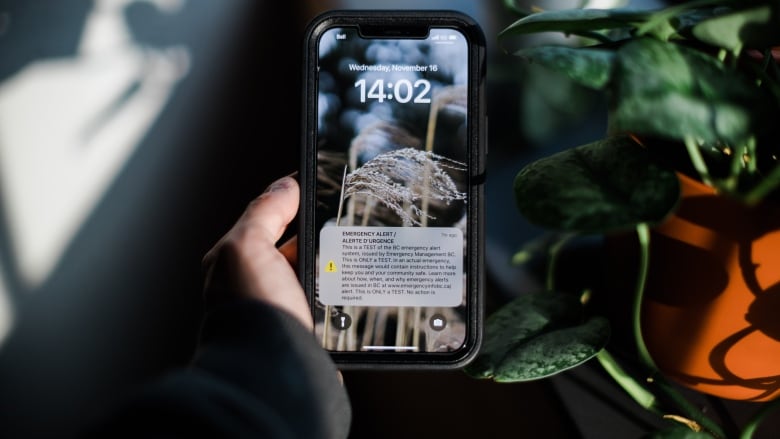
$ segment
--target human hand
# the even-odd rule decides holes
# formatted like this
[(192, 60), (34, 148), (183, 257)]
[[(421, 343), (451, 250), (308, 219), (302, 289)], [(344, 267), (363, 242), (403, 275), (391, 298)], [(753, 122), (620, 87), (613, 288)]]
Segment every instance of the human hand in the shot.
[(254, 298), (271, 304), (293, 315), (307, 328), (312, 329), (313, 323), (306, 296), (293, 267), (297, 264), (297, 239), (294, 237), (277, 248), (276, 244), (296, 215), (299, 203), (299, 185), (294, 178), (287, 176), (275, 181), (259, 196), (252, 201), (235, 224), (204, 257), (203, 264), (206, 274), (204, 291), (207, 306), (234, 297)]

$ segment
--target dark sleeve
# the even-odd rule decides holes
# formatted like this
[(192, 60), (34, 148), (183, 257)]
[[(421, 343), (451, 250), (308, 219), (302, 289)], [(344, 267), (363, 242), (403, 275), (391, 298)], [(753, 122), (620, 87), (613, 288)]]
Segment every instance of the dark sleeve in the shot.
[(171, 373), (152, 384), (133, 398), (96, 432), (95, 437), (164, 437), (273, 438), (338, 439), (347, 437), (351, 421), (351, 410), (347, 392), (338, 379), (337, 369), (327, 353), (317, 343), (313, 334), (287, 313), (254, 300), (241, 300), (222, 305), (208, 316), (204, 323), (200, 348), (189, 368)]

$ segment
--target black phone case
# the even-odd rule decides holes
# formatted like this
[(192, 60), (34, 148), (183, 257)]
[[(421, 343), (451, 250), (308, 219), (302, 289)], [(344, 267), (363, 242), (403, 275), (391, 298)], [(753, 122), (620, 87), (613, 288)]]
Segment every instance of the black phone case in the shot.
[(315, 205), (316, 177), (315, 145), (317, 125), (317, 106), (316, 68), (318, 37), (325, 30), (332, 27), (357, 25), (372, 32), (396, 36), (416, 33), (420, 26), (436, 25), (457, 28), (469, 38), (469, 158), (469, 182), (467, 191), (469, 199), (468, 250), (467, 339), (463, 349), (449, 353), (397, 353), (331, 352), (331, 356), (341, 369), (455, 369), (463, 367), (475, 357), (481, 344), (484, 309), (484, 193), (487, 128), (485, 92), (486, 67), (484, 35), (479, 25), (470, 17), (460, 12), (447, 10), (335, 10), (321, 14), (310, 22), (304, 34), (304, 52), (302, 86), (302, 127), (300, 172), (301, 202), (299, 213), (298, 267), (299, 277), (314, 312), (315, 264), (315, 230), (313, 218)]

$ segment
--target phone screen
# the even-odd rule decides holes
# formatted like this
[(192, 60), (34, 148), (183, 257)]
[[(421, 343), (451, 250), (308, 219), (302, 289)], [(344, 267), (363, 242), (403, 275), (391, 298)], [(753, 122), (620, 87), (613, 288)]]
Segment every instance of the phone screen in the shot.
[(470, 174), (473, 129), (470, 125), (470, 73), (468, 36), (454, 27), (429, 27), (424, 35), (365, 37), (357, 26), (338, 26), (322, 31), (316, 44), (316, 131), (313, 154), (305, 160), (316, 162), (313, 219), (314, 282), (313, 309), (316, 335), (326, 349), (336, 352), (387, 353), (452, 353), (468, 348), (470, 329), (470, 262), (471, 204)]

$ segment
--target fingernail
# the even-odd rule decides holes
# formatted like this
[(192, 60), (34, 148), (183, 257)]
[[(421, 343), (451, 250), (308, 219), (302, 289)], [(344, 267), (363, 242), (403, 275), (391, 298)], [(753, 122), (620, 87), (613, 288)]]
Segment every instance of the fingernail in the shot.
[(290, 189), (292, 186), (292, 177), (286, 176), (277, 180), (272, 183), (266, 188), (265, 193), (268, 193), (282, 191)]

